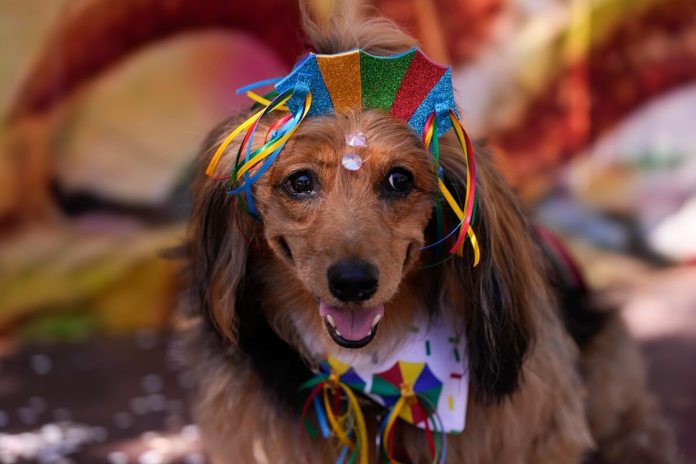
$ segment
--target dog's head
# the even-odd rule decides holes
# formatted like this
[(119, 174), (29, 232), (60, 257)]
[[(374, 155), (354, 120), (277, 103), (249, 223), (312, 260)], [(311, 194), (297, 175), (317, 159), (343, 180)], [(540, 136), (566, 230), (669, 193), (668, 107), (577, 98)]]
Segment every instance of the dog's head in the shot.
[[(474, 387), (481, 399), (500, 399), (514, 391), (518, 383), (522, 361), (530, 342), (534, 324), (531, 308), (545, 298), (534, 248), (523, 215), (486, 156), (478, 156), (479, 215), (474, 226), (482, 251), (481, 263), (474, 269), (470, 251), (432, 268), (428, 265), (442, 259), (423, 245), (437, 239), (433, 215), (438, 180), (433, 168), (433, 158), (410, 126), (377, 109), (309, 118), (299, 128), (277, 158), (254, 185), (252, 193), (260, 221), (250, 218), (236, 197), (227, 196), (225, 183), (200, 175), (195, 184), (189, 246), (200, 307), (222, 336), (235, 346), (242, 332), (253, 340), (253, 319), (262, 317), (278, 335), (306, 357), (350, 349), (369, 356), (374, 349), (395, 344), (421, 315), (441, 314), (466, 333)], [(413, 41), (383, 19), (357, 22), (345, 18), (323, 29), (307, 19), (306, 28), (319, 52), (330, 53), (361, 47), (374, 54), (391, 54), (409, 49)], [(463, 195), (466, 187), (466, 167), (461, 150), (451, 136), (441, 139), (440, 158), (446, 184), (455, 195)], [(369, 142), (359, 152), (365, 164), (357, 172), (344, 169), (340, 163), (346, 151), (346, 135), (357, 131), (363, 133)], [(235, 125), (225, 123), (211, 136), (201, 161), (206, 164), (212, 149)], [(223, 156), (220, 171), (230, 168), (238, 147), (231, 146)], [(454, 215), (444, 222), (457, 223)]]

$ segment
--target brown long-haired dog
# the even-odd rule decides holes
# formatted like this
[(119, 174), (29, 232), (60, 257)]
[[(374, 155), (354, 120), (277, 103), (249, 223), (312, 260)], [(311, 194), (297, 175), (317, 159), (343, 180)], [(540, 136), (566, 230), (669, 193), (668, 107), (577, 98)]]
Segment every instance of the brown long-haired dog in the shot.
[[(329, 463), (337, 460), (338, 444), (302, 433), (298, 410), (303, 399), (297, 389), (310, 376), (315, 353), (335, 353), (350, 349), (365, 356), (398, 342), (418, 314), (440, 314), (467, 337), (471, 382), (465, 431), (448, 437), (447, 463), (671, 463), (677, 461), (673, 441), (644, 386), (641, 360), (617, 315), (592, 311), (585, 293), (556, 293), (550, 269), (515, 197), (505, 185), (486, 152), (476, 149), (479, 212), (474, 228), (482, 249), (481, 263), (474, 268), (470, 251), (435, 268), (424, 268), (437, 258), (421, 247), (435, 239), (431, 219), (437, 185), (431, 157), (413, 130), (384, 112), (371, 110), (311, 118), (303, 123), (266, 174), (254, 186), (253, 195), (262, 221), (250, 219), (235, 197), (227, 196), (225, 183), (202, 175), (212, 151), (239, 121), (229, 121), (213, 132), (201, 156), (187, 248), (192, 269), (194, 309), (186, 314), (181, 347), (198, 379), (195, 413), (208, 451), (214, 463)], [(305, 29), (318, 53), (335, 53), (359, 47), (378, 56), (409, 50), (415, 42), (385, 19), (362, 19), (359, 12), (346, 10), (322, 27), (305, 16)], [(373, 337), (352, 348), (333, 332), (320, 315), (320, 304), (342, 306), (347, 312), (382, 305), (385, 313)], [(464, 192), (466, 172), (463, 155), (450, 132), (439, 147), (447, 185), (452, 192)], [(423, 431), (400, 423), (396, 440), (400, 462), (431, 462)], [(368, 135), (364, 168), (352, 173), (339, 167), (346, 133), (358, 130)], [(367, 405), (364, 412), (373, 444), (379, 407)], [(230, 169), (237, 146), (224, 153), (219, 171)], [(344, 303), (359, 300), (363, 306)]]

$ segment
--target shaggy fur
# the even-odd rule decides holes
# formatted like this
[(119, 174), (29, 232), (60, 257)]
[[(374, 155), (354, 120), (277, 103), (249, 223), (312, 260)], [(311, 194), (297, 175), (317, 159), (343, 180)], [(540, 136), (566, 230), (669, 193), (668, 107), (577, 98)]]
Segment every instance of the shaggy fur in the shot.
[[(235, 198), (227, 196), (225, 184), (202, 175), (214, 147), (239, 121), (239, 117), (222, 125), (211, 136), (200, 159), (199, 174), (193, 188), (194, 205), (187, 248), (193, 275), (193, 309), (184, 316), (181, 348), (199, 382), (195, 414), (213, 463), (328, 463), (336, 460), (338, 448), (332, 441), (309, 438), (300, 427), (298, 386), (310, 376), (316, 353), (334, 353), (344, 350), (331, 340), (318, 313), (318, 300), (339, 304), (328, 289), (326, 268), (342, 258), (357, 256), (371, 261), (379, 270), (379, 289), (365, 304), (385, 303), (385, 314), (374, 341), (357, 351), (363, 357), (396, 344), (417, 313), (441, 314), (467, 336), (472, 385), (465, 432), (448, 436), (448, 463), (675, 463), (673, 441), (644, 387), (641, 362), (617, 315), (594, 315), (585, 303), (559, 309), (544, 259), (517, 200), (501, 179), (487, 153), (477, 148), (479, 212), (474, 228), (481, 244), (482, 262), (474, 269), (470, 251), (437, 267), (423, 269), (437, 258), (420, 248), (433, 240), (431, 218), (436, 186), (431, 157), (411, 129), (381, 111), (356, 111), (350, 114), (325, 116), (305, 121), (270, 169), (253, 188), (261, 219), (258, 223), (245, 214)], [(304, 27), (318, 52), (329, 54), (360, 47), (374, 54), (391, 54), (411, 48), (413, 40), (384, 19), (361, 20), (355, 9), (319, 26), (305, 15)], [(451, 192), (464, 193), (465, 166), (461, 151), (450, 132), (441, 143), (441, 160)], [(400, 462), (429, 463), (424, 433), (401, 423), (396, 434)], [(357, 130), (367, 133), (369, 158), (361, 170), (351, 173), (339, 167), (346, 133)], [(314, 171), (318, 184), (316, 196), (306, 200), (292, 199), (283, 189), (284, 178), (300, 168)], [(412, 172), (416, 188), (404, 198), (385, 198), (382, 190), (387, 172), (396, 165)], [(366, 403), (365, 412), (373, 444), (379, 408)], [(217, 171), (228, 172), (237, 147), (230, 147)]]

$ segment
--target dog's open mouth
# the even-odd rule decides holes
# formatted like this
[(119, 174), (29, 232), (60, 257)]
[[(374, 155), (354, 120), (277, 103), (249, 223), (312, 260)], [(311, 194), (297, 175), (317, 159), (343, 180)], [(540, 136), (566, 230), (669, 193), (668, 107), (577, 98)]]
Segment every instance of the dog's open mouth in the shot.
[(320, 315), (323, 319), (327, 330), (333, 341), (339, 345), (346, 348), (360, 348), (365, 346), (372, 341), (375, 335), (378, 325), (384, 314), (384, 305), (381, 304), (373, 306), (332, 306), (322, 301), (320, 304)]

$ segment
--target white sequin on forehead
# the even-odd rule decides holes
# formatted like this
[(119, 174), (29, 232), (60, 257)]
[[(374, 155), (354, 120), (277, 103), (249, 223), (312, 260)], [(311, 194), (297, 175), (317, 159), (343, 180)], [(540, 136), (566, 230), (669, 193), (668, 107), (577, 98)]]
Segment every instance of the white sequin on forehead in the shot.
[[(364, 161), (358, 152), (349, 152), (344, 154), (341, 161), (342, 166), (347, 170), (352, 171), (356, 171), (361, 168), (365, 160)], [(356, 131), (346, 134), (345, 141), (348, 146), (354, 148), (364, 148), (367, 144), (367, 136), (361, 132)]]
[(363, 164), (363, 160), (359, 154), (355, 153), (346, 153), (342, 158), (341, 165), (346, 169), (350, 171), (356, 171), (361, 168)]
[(367, 139), (366, 135), (361, 132), (354, 131), (356, 132), (351, 132), (346, 135), (345, 139), (348, 146), (353, 147), (365, 147), (367, 144)]

